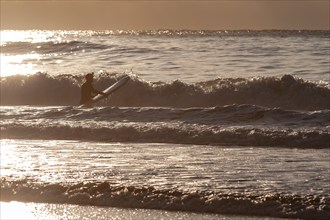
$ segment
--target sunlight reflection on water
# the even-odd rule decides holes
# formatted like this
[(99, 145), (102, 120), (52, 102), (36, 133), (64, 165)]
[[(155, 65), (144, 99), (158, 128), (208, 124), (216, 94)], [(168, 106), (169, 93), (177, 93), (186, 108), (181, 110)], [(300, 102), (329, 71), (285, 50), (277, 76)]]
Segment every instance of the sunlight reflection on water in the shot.
[[(244, 147), (230, 148), (207, 146), (160, 144), (137, 144), (117, 143), (101, 144), (90, 142), (68, 141), (53, 141), (1, 140), (1, 171), (2, 177), (13, 179), (27, 179), (38, 182), (66, 182), (109, 181), (119, 185), (128, 183), (136, 185), (151, 185), (159, 188), (170, 187), (176, 189), (224, 191), (247, 191), (270, 192), (274, 189), (285, 192), (301, 193), (312, 192), (316, 194), (327, 194), (330, 188), (325, 185), (329, 180), (328, 173), (328, 149), (316, 151), (312, 149), (301, 150), (274, 148), (250, 148)], [(318, 179), (317, 183), (311, 180)]]
[(27, 54), (25, 55), (0, 55), (1, 64), (0, 69), (1, 67), (0, 75), (3, 77), (17, 74), (26, 75), (35, 73), (40, 71), (38, 68), (38, 64), (34, 63), (40, 59), (40, 55), (36, 54)]
[[(285, 74), (293, 74), (312, 81), (328, 80), (329, 70), (329, 49), (328, 38), (324, 37), (325, 33), (289, 34), (285, 37), (278, 38), (278, 33), (267, 34), (260, 32), (254, 34), (248, 33), (228, 36), (223, 33), (200, 34), (198, 33), (183, 35), (154, 34), (148, 32), (141, 34), (130, 32), (124, 34), (101, 31), (1, 31), (1, 54), (8, 57), (9, 62), (2, 61), (1, 75), (5, 76), (17, 74), (33, 74), (39, 71), (54, 75), (68, 74), (75, 75), (90, 71), (95, 72), (103, 70), (111, 73), (116, 72), (123, 72), (132, 70), (150, 81), (158, 81), (161, 75), (162, 80), (181, 80), (191, 82), (210, 80), (217, 78), (267, 76), (279, 76)], [(20, 55), (31, 56), (31, 54), (39, 54), (42, 58), (22, 62), (20, 67), (8, 64), (14, 61), (13, 55)], [(27, 66), (26, 62), (34, 65), (31, 67)]]
[(97, 219), (99, 220), (104, 219), (108, 220), (129, 219), (142, 219), (146, 220), (163, 219), (181, 219), (198, 220), (202, 219), (215, 220), (240, 220), (265, 219), (270, 220), (279, 218), (261, 217), (253, 216), (255, 217), (228, 215), (230, 216), (215, 214), (205, 214), (189, 212), (182, 212), (168, 211), (145, 209), (128, 209), (109, 207), (83, 206), (76, 205), (62, 204), (33, 203), (11, 202), (0, 202), (0, 210), (1, 208), (0, 217), (2, 219), (23, 220), (30, 219), (28, 220), (45, 219)]

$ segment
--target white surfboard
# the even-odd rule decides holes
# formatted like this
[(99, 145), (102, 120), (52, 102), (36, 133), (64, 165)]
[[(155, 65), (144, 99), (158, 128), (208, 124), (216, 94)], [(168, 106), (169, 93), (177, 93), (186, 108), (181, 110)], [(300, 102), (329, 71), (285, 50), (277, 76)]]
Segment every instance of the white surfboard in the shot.
[[(124, 85), (130, 78), (131, 77), (127, 76), (124, 77), (118, 81), (107, 88), (108, 89), (103, 90), (103, 93), (107, 94), (105, 95), (98, 94), (97, 96), (93, 97), (91, 104), (95, 103), (103, 99), (107, 98), (110, 94), (114, 92)], [(79, 107), (87, 106), (84, 104)]]

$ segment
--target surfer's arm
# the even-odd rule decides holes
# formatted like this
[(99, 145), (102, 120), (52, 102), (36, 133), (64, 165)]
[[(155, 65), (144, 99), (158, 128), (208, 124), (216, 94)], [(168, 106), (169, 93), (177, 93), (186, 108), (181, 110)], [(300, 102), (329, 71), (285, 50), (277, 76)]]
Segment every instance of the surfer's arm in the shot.
[(98, 91), (98, 94), (104, 95), (108, 95), (107, 94), (101, 91)]
[(94, 88), (93, 89), (93, 93), (97, 94), (106, 95), (107, 95), (107, 94)]

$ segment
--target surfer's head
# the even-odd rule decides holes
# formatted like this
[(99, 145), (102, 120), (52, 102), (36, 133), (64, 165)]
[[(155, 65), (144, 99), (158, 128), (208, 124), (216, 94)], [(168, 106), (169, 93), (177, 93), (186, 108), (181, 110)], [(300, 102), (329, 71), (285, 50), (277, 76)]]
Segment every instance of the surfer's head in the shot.
[(92, 72), (93, 73), (88, 73), (85, 77), (86, 81), (92, 82), (93, 81), (94, 73)]

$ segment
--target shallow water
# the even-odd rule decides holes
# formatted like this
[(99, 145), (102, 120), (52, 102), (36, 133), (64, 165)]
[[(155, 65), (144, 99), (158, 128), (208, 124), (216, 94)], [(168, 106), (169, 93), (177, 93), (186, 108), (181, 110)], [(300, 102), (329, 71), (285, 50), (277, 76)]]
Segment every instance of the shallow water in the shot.
[[(79, 219), (86, 220), (91, 219), (100, 220), (105, 219), (109, 220), (136, 219), (152, 220), (157, 219), (178, 220), (176, 219), (199, 220), (245, 220), (253, 219), (274, 220), (279, 218), (263, 217), (262, 218), (255, 216), (251, 217), (243, 216), (211, 214), (203, 214), (187, 212), (175, 212), (145, 209), (124, 209), (109, 207), (84, 206), (61, 204), (28, 203), (14, 202), (1, 202), (0, 205), (1, 212), (0, 213), (1, 219), (13, 219), (11, 220), (26, 219), (32, 220), (37, 219)], [(17, 210), (21, 210), (18, 213)]]
[(152, 186), (159, 189), (164, 188), (192, 191), (208, 191), (228, 193), (237, 192), (256, 192), (264, 194), (277, 192), (281, 193), (325, 195), (330, 194), (328, 170), (329, 160), (329, 149), (318, 150), (310, 149), (264, 148), (242, 147), (231, 147), (192, 145), (160, 144), (110, 143), (85, 142), (77, 141), (12, 140), (1, 140), (1, 162), (2, 168), (1, 173), (3, 177), (8, 177), (12, 180), (24, 179), (36, 182), (61, 183), (76, 183), (90, 181), (108, 181), (115, 185)]
[[(206, 212), (248, 215), (265, 215), (265, 211), (262, 207), (266, 205), (266, 200), (271, 202), (268, 206), (268, 215), (276, 217), (289, 217), (324, 218), (329, 215), (327, 211), (330, 189), (329, 184), (329, 149), (318, 150), (306, 149), (229, 147), (193, 145), (159, 144), (114, 143), (83, 142), (79, 141), (11, 140), (1, 140), (1, 148), (2, 200), (20, 200), (34, 202), (47, 202), (109, 206), (137, 208), (152, 208), (181, 211), (194, 210), (198, 212), (209, 210)], [(315, 211), (294, 211), (307, 205), (315, 207)], [(243, 207), (238, 210), (234, 207), (239, 204)], [(277, 210), (282, 206), (287, 206), (285, 210)], [(214, 201), (222, 202), (215, 207)], [(254, 207), (254, 203), (259, 204), (260, 208)], [(140, 197), (143, 202), (134, 199)], [(127, 198), (122, 201), (121, 195)], [(110, 198), (120, 196), (114, 200)], [(280, 197), (287, 197), (283, 201)], [(291, 199), (296, 202), (290, 204)], [(222, 211), (224, 204), (226, 211)]]

